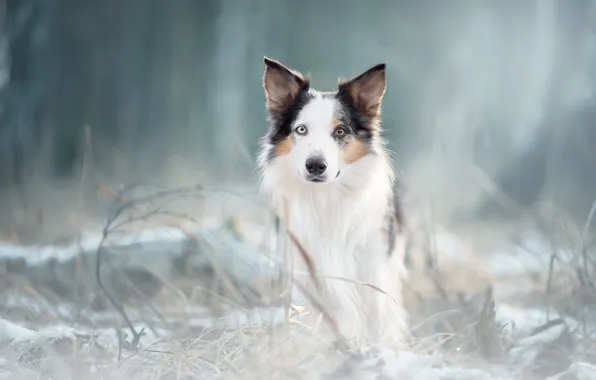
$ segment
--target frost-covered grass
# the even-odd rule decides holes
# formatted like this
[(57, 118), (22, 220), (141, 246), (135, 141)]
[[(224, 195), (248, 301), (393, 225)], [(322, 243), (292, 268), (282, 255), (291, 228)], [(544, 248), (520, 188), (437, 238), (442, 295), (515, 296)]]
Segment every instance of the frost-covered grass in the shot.
[[(257, 258), (265, 229), (260, 219), (243, 216), (229, 224), (222, 220), (181, 228), (142, 228), (141, 234), (128, 231), (110, 239), (103, 239), (100, 231), (68, 246), (24, 246), (13, 243), (0, 243), (0, 260), (3, 264), (0, 316), (0, 379), (269, 379), (548, 379), (596, 379), (596, 370), (590, 363), (596, 359), (596, 292), (592, 292), (592, 268), (581, 260), (587, 248), (584, 244), (554, 248), (538, 233), (527, 233), (515, 243), (502, 242), (482, 251), (464, 235), (436, 229), (423, 235), (413, 249), (414, 258), (405, 291), (411, 318), (412, 337), (397, 351), (385, 351), (371, 345), (346, 349), (321, 340), (305, 327), (291, 321), (284, 308), (274, 305), (251, 305), (241, 293), (259, 277), (271, 274), (270, 261)], [(106, 243), (105, 269), (151, 267), (161, 285), (150, 293), (139, 293), (99, 307), (93, 301), (103, 292), (94, 284), (94, 271), (85, 271), (86, 288), (71, 280), (85, 262), (94, 263), (99, 245)], [(233, 279), (213, 288), (205, 287), (203, 272), (181, 280), (172, 274), (178, 260), (188, 254), (188, 240), (210, 249), (196, 250), (183, 264), (198, 270), (209, 262), (229, 268), (225, 273), (209, 271), (211, 277), (225, 274)], [(39, 275), (62, 278), (55, 290), (34, 278)], [(144, 331), (137, 342), (116, 306), (120, 306), (136, 332)], [(110, 291), (124, 290), (108, 278), (106, 284)], [(66, 285), (82, 291), (83, 295), (61, 291)], [(142, 208), (141, 215), (152, 215), (152, 209)], [(218, 262), (206, 254), (217, 251)], [(113, 269), (115, 276), (125, 275)]]
[[(107, 329), (100, 329), (87, 333), (74, 329), (50, 327), (34, 333), (3, 321), (3, 339), (13, 329), (16, 338), (9, 344), (6, 340), (2, 356), (0, 379), (36, 379), (40, 377), (55, 379), (201, 379), (382, 379), (520, 379), (547, 378), (532, 375), (532, 369), (538, 355), (544, 350), (545, 344), (559, 337), (563, 328), (560, 324), (558, 331), (539, 338), (520, 339), (512, 350), (491, 362), (468, 349), (437, 347), (425, 347), (420, 339), (398, 351), (380, 351), (371, 346), (349, 351), (341, 350), (320, 340), (305, 328), (297, 325), (264, 324), (196, 329), (186, 337), (157, 337), (149, 333), (143, 339), (139, 349), (132, 350), (118, 343), (115, 332)], [(582, 373), (586, 380), (596, 373), (594, 368), (587, 363), (571, 362), (558, 372)]]
[[(308, 330), (299, 326), (289, 325), (281, 327), (246, 326), (233, 328), (209, 328), (189, 338), (153, 338), (137, 350), (121, 352), (119, 361), (116, 352), (107, 353), (94, 346), (93, 339), (72, 331), (65, 336), (57, 333), (54, 342), (47, 339), (53, 330), (42, 331), (37, 334), (28, 334), (28, 346), (21, 346), (22, 340), (14, 341), (10, 351), (5, 350), (5, 377), (20, 379), (36, 378), (38, 373), (47, 378), (124, 379), (214, 378), (233, 379), (288, 379), (292, 378), (337, 379), (397, 378), (402, 379), (478, 379), (511, 379), (508, 369), (477, 361), (471, 365), (464, 356), (441, 357), (435, 353), (417, 351), (412, 347), (396, 352), (378, 351), (373, 348), (365, 348), (349, 352), (341, 351), (311, 335)], [(33, 344), (39, 344), (47, 352), (29, 352)], [(62, 344), (60, 355), (53, 352), (57, 342)]]

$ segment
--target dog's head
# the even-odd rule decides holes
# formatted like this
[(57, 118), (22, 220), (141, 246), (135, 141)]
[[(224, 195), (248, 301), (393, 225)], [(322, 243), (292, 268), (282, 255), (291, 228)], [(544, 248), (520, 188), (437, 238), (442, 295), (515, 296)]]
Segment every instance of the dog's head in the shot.
[(282, 159), (288, 163), (288, 171), (292, 171), (305, 181), (313, 183), (328, 183), (341, 176), (342, 170), (370, 153), (374, 152), (375, 144), (380, 134), (380, 116), (382, 100), (386, 89), (385, 64), (378, 64), (355, 78), (340, 83), (335, 92), (319, 92), (311, 89), (309, 79), (298, 72), (290, 69), (277, 61), (265, 58), (265, 71), (263, 83), (270, 124), (265, 143), (266, 147), (265, 159), (270, 162), (274, 160)]

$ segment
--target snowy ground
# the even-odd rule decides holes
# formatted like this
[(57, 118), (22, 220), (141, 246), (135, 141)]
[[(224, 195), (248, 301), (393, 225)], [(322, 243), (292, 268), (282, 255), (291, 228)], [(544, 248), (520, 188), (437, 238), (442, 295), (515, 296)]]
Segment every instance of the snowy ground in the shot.
[[(266, 229), (260, 218), (243, 217), (230, 224), (214, 217), (188, 228), (154, 227), (135, 232), (127, 231), (104, 240), (100, 230), (86, 235), (75, 243), (58, 246), (24, 246), (13, 243), (0, 243), (0, 318), (0, 379), (242, 379), (546, 379), (595, 379), (594, 355), (596, 346), (592, 344), (596, 323), (593, 297), (578, 294), (583, 289), (574, 285), (574, 249), (553, 248), (540, 235), (528, 233), (520, 242), (498, 244), (484, 254), (477, 254), (470, 240), (445, 231), (432, 231), (434, 269), (414, 267), (410, 275), (408, 303), (412, 312), (412, 339), (398, 352), (381, 352), (370, 346), (348, 351), (325, 344), (303, 327), (288, 322), (283, 308), (265, 299), (263, 287), (277, 278), (275, 260), (262, 254), (260, 244)], [(95, 265), (100, 244), (103, 259), (101, 279), (137, 332), (144, 330), (135, 348), (133, 333), (123, 317), (97, 287)], [(209, 288), (203, 279), (221, 276), (229, 279)], [(119, 283), (121, 276), (130, 277), (132, 285)], [(258, 290), (259, 303), (247, 289)]]

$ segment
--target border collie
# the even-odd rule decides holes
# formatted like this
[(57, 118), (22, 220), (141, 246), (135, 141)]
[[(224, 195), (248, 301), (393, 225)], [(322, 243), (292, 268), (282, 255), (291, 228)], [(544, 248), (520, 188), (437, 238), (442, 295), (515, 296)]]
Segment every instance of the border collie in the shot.
[[(403, 225), (392, 166), (381, 136), (381, 104), (386, 89), (385, 64), (378, 64), (351, 80), (340, 82), (334, 92), (320, 92), (311, 88), (309, 78), (277, 61), (264, 57), (265, 71), (263, 81), (269, 124), (268, 131), (263, 139), (259, 161), (261, 190), (284, 228), (293, 238), (288, 249), (293, 279), (292, 303), (305, 305), (309, 311), (308, 325), (327, 334), (328, 338), (346, 338), (354, 342), (398, 343), (405, 336), (408, 317), (402, 305), (402, 276), (405, 272), (403, 260), (404, 239), (401, 233)], [(313, 308), (313, 295), (317, 295), (319, 307)]]

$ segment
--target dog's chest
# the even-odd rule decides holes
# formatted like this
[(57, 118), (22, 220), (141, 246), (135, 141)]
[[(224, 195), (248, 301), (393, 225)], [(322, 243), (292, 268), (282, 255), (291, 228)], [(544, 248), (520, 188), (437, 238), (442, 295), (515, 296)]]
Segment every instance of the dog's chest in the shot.
[[(331, 194), (327, 196), (323, 196), (300, 199), (294, 199), (284, 214), (285, 224), (298, 240), (314, 263), (318, 270), (324, 272), (328, 275), (343, 276), (347, 275), (361, 277), (358, 273), (377, 256), (381, 257), (386, 253), (383, 247), (383, 225), (387, 209), (382, 199), (363, 199), (351, 202), (337, 195)], [(294, 254), (296, 267), (301, 268), (302, 256)]]

